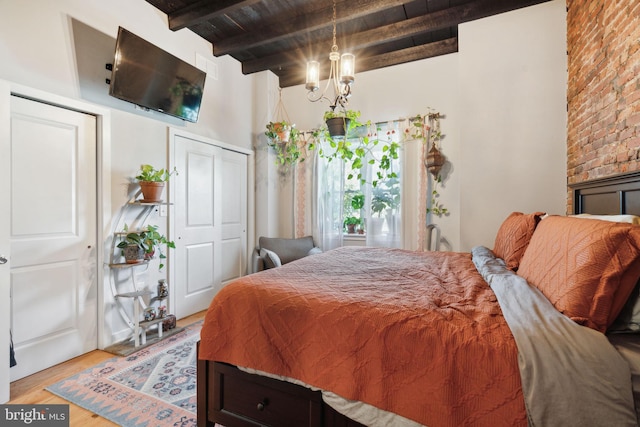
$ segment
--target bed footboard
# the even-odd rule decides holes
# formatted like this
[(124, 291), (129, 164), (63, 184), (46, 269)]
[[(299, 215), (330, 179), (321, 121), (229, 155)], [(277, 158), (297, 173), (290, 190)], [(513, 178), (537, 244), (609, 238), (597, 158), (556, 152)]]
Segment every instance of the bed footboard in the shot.
[[(299, 426), (320, 427), (362, 427), (362, 425), (340, 414), (324, 403), (320, 392), (311, 390), (305, 387), (274, 379), (246, 373), (231, 365), (218, 362), (197, 360), (197, 417), (198, 427), (213, 427), (217, 423), (227, 427)], [(198, 351), (200, 343), (197, 344)]]

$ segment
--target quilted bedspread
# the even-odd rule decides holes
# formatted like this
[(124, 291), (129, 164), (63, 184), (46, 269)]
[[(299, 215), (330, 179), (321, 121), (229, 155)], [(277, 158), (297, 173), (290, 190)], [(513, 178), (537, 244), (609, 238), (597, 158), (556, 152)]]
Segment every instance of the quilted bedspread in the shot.
[(479, 426), (525, 426), (527, 419), (520, 378), (516, 345), (493, 292), (477, 271), (469, 254), (446, 252), (421, 253), (395, 249), (346, 247), (307, 257), (280, 267), (244, 277), (224, 287), (210, 304), (201, 334), (200, 359), (219, 361), (298, 379), (310, 385), (393, 412), (430, 427), (470, 425)]

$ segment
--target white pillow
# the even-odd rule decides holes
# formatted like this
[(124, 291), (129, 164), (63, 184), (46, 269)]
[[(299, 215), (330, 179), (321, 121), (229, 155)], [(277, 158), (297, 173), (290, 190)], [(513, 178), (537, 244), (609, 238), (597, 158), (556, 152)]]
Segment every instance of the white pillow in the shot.
[(626, 214), (614, 215), (595, 215), (584, 213), (583, 214), (569, 215), (570, 216), (581, 218), (597, 219), (602, 220), (616, 222), (630, 223), (636, 225), (640, 225), (640, 216)]

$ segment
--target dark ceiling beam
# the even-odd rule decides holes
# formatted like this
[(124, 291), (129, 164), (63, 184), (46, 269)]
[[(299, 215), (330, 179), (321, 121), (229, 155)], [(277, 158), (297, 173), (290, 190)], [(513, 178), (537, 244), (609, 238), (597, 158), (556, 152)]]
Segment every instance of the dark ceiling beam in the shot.
[[(465, 5), (451, 8), (413, 18), (355, 34), (344, 36), (349, 40), (350, 52), (355, 53), (355, 51), (379, 44), (401, 39), (457, 25)], [(328, 55), (332, 43), (328, 38), (304, 49), (297, 49), (293, 51), (281, 52), (252, 60), (244, 61), (242, 67), (244, 75), (279, 67), (284, 67), (299, 61), (307, 56), (308, 52), (324, 52)]]
[[(458, 38), (454, 37), (448, 39), (387, 53), (363, 58), (358, 60), (357, 67), (357, 72), (363, 72), (400, 64), (434, 57), (457, 52), (458, 50)], [(280, 74), (279, 79), (279, 85), (281, 88), (299, 85), (305, 83), (305, 71), (302, 69), (298, 70), (294, 70), (287, 73)], [(325, 75), (324, 80), (327, 80)]]
[(444, 40), (404, 49), (384, 54), (374, 56), (362, 59), (359, 63), (360, 71), (367, 71), (410, 62), (434, 57), (452, 53), (458, 52), (458, 37), (453, 37)]
[[(479, 0), (416, 17), (359, 33), (345, 36), (349, 40), (350, 52), (354, 53), (358, 50), (372, 46), (418, 35), (458, 25), (460, 23), (478, 19), (515, 8), (518, 3), (511, 0)], [(330, 39), (325, 39), (307, 48), (280, 52), (251, 60), (243, 61), (242, 68), (244, 75), (280, 67), (284, 68), (301, 61), (311, 59), (307, 58), (308, 52), (329, 52), (331, 43)], [(528, 3), (540, 3), (540, 0), (524, 0)]]
[[(215, 56), (221, 56), (227, 54), (232, 54), (237, 51), (245, 51), (263, 45), (307, 34), (312, 31), (332, 26), (333, 7), (326, 7), (320, 10), (313, 10), (309, 7), (279, 18), (277, 22), (272, 21), (268, 25), (264, 25), (259, 28), (253, 28), (250, 33), (246, 33), (219, 41), (213, 44), (213, 52)], [(343, 0), (337, 3), (337, 15), (336, 22), (338, 23), (354, 19), (402, 5), (403, 0)]]
[(244, 7), (248, 7), (262, 0), (218, 0), (214, 1), (208, 0), (202, 0), (167, 15), (168, 16), (169, 28), (174, 31), (191, 26), (196, 25), (211, 19), (227, 14), (231, 13)]

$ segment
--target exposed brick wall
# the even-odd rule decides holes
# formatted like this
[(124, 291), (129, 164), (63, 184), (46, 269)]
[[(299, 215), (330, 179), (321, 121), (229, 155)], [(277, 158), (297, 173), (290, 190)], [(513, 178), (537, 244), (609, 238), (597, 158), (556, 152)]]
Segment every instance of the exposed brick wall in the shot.
[[(567, 171), (568, 185), (591, 179), (606, 177), (620, 173), (640, 170), (640, 0), (567, 0), (568, 88)], [(572, 201), (569, 192), (568, 209), (569, 214)]]

